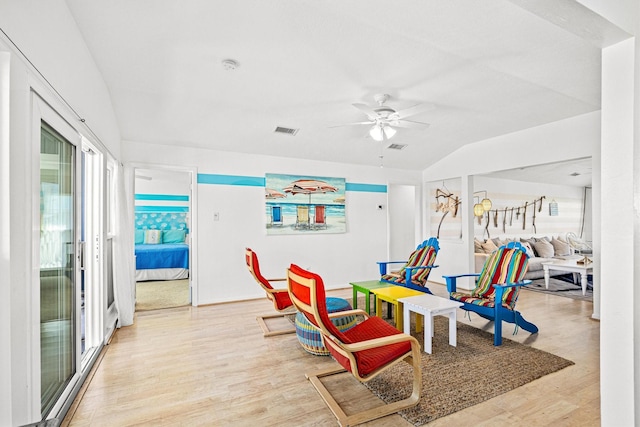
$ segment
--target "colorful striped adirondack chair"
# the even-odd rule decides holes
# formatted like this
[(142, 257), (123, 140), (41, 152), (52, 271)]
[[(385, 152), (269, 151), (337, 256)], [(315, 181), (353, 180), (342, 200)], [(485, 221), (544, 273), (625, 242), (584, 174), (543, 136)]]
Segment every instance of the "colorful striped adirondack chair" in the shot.
[[(338, 364), (319, 372), (305, 374), (337, 419), (340, 426), (351, 426), (367, 422), (417, 405), (420, 400), (422, 384), (420, 345), (415, 337), (401, 332), (379, 317), (370, 316), (363, 310), (359, 309), (329, 313), (325, 301), (326, 297), (322, 277), (292, 264), (288, 270), (288, 288), (294, 305), (321, 334), (324, 345)], [(413, 372), (412, 392), (406, 397), (390, 403), (383, 403), (355, 413), (346, 414), (334, 397), (331, 390), (322, 382), (323, 378), (348, 372), (361, 382), (367, 382), (403, 360), (410, 364)], [(347, 330), (342, 331), (330, 320), (337, 317), (354, 315), (365, 319)]]
[[(420, 244), (410, 256), (408, 261), (400, 261), (378, 262), (381, 277), (380, 281), (432, 294), (430, 290), (426, 285), (427, 280), (432, 269), (438, 267), (434, 264), (439, 248), (438, 238), (432, 237)], [(401, 263), (405, 265), (397, 272), (387, 272), (388, 264), (399, 264)]]
[[(533, 334), (538, 332), (537, 326), (525, 320), (521, 314), (515, 308), (521, 286), (529, 284), (532, 280), (522, 280), (528, 269), (528, 258), (520, 242), (511, 242), (505, 246), (501, 246), (488, 257), (480, 274), (469, 274), (454, 276), (443, 276), (446, 281), (450, 299), (464, 303), (462, 309), (475, 312), (486, 319), (494, 321), (494, 345), (499, 346), (502, 342), (502, 321), (515, 324), (514, 335), (519, 327)], [(478, 277), (475, 288), (471, 294), (456, 292), (456, 279), (460, 277), (474, 277)], [(502, 302), (496, 305), (496, 301)]]

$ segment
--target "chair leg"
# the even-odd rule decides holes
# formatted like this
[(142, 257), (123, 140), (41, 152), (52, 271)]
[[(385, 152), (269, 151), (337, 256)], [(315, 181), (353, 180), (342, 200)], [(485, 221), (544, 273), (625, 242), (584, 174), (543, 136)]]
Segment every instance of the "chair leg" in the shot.
[(412, 364), (413, 368), (413, 387), (412, 394), (405, 399), (387, 404), (380, 405), (358, 413), (347, 415), (322, 382), (320, 378), (348, 372), (340, 366), (336, 368), (305, 375), (316, 389), (338, 421), (341, 427), (353, 426), (399, 412), (400, 411), (417, 405), (420, 399), (422, 384), (421, 358), (419, 346), (413, 347), (411, 355), (406, 357), (405, 361)]
[(264, 319), (283, 318), (291, 315), (295, 315), (295, 311), (291, 313), (283, 313), (267, 315), (257, 316), (256, 318), (260, 326), (263, 331), (263, 336), (266, 337), (287, 334), (296, 332), (295, 325), (290, 328), (275, 330), (270, 330)]
[(516, 311), (514, 314), (516, 323), (519, 327), (531, 333), (532, 334), (538, 333), (538, 327), (535, 325), (529, 322), (522, 317), (521, 313)]

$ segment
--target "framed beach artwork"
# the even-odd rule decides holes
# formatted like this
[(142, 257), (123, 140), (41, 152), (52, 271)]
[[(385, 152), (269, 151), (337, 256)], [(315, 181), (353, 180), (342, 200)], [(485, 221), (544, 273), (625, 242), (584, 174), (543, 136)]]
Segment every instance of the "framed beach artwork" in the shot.
[(265, 174), (265, 203), (266, 229), (268, 235), (346, 233), (345, 201), (345, 178), (323, 177), (277, 174)]

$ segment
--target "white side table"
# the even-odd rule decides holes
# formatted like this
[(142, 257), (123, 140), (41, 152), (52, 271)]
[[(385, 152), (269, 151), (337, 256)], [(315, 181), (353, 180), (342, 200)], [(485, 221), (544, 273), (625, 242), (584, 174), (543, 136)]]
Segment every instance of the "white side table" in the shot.
[(412, 311), (424, 316), (424, 351), (430, 355), (432, 352), (432, 338), (434, 333), (433, 320), (434, 316), (441, 315), (449, 317), (449, 343), (452, 347), (457, 345), (456, 339), (457, 333), (457, 317), (456, 313), (457, 309), (463, 305), (462, 303), (433, 295), (427, 294), (416, 296), (397, 299), (403, 303), (404, 333), (409, 334), (410, 330), (410, 312)]
[(586, 295), (588, 280), (587, 275), (593, 272), (593, 262), (589, 262), (588, 264), (578, 264), (576, 259), (572, 259), (568, 260), (559, 260), (543, 263), (544, 276), (545, 282), (545, 288), (548, 289), (550, 275), (549, 270), (560, 270), (575, 273), (580, 273), (581, 277), (581, 281), (582, 295)]

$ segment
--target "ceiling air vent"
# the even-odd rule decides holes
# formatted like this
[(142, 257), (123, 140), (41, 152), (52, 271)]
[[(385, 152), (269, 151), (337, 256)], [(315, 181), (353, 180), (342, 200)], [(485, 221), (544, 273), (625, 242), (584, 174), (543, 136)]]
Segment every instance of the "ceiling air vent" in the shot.
[(407, 145), (405, 144), (390, 144), (387, 148), (389, 149), (400, 150), (404, 149)]
[(289, 134), (287, 135), (295, 136), (297, 133), (299, 129), (288, 128), (284, 127), (278, 127), (280, 126), (276, 127), (275, 132), (278, 133)]

